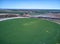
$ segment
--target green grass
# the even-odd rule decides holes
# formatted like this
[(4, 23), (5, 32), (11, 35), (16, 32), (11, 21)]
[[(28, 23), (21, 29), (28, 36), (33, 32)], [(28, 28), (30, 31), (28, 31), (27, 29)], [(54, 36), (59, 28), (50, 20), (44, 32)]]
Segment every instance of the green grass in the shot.
[(3, 21), (0, 22), (0, 44), (55, 44), (60, 42), (60, 34), (59, 36), (60, 32), (60, 25), (59, 25), (55, 23), (43, 20), (35, 18), (18, 18), (20, 19), (15, 19)]

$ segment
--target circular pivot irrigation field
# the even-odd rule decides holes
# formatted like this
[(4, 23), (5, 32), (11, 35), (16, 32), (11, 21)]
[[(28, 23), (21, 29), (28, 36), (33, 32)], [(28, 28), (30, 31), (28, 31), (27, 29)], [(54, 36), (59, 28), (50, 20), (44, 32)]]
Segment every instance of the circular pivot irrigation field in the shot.
[(44, 20), (39, 19), (35, 18), (19, 18), (17, 19), (6, 20), (4, 21), (0, 21), (0, 44), (60, 44), (60, 25), (55, 23)]

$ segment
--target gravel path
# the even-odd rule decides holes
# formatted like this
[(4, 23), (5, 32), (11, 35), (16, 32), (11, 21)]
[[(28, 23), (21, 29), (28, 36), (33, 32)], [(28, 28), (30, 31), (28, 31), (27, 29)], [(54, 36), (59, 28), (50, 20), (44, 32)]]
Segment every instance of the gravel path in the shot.
[(11, 19), (22, 18), (30, 18), (28, 17), (14, 17), (10, 18), (1, 18), (0, 21), (8, 20)]

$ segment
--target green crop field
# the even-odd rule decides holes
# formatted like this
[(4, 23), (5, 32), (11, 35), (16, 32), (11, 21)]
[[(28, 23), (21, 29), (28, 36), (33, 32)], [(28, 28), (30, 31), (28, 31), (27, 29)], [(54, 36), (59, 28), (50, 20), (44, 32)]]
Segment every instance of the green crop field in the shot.
[(35, 18), (19, 18), (17, 19), (6, 20), (4, 21), (0, 21), (0, 44), (60, 44), (60, 25), (55, 23), (44, 20), (39, 19)]

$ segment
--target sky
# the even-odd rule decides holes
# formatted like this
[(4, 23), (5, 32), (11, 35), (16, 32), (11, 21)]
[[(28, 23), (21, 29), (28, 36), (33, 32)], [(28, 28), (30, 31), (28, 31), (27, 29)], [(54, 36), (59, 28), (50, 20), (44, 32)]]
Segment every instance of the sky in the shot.
[(60, 9), (60, 0), (0, 0), (0, 8), (5, 9)]

